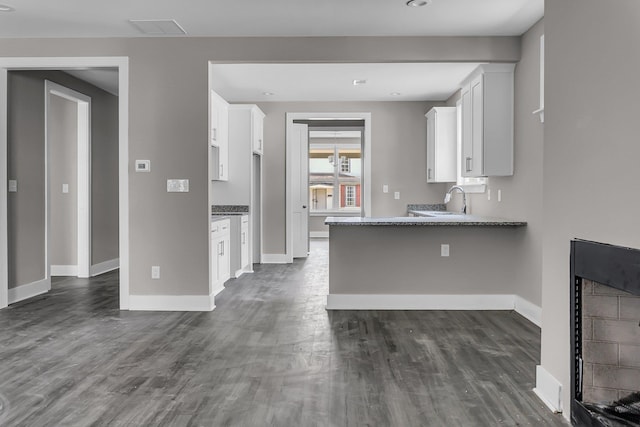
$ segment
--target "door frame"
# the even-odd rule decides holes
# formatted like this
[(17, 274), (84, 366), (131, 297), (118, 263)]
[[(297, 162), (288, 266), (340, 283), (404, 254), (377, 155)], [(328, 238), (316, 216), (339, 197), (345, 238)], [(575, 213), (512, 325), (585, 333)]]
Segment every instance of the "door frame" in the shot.
[(8, 57), (0, 58), (0, 114), (0, 129), (5, 129), (0, 135), (0, 202), (0, 309), (8, 306), (8, 229), (7, 200), (8, 196), (7, 153), (8, 135), (7, 131), (8, 97), (7, 93), (8, 71), (13, 70), (56, 70), (78, 68), (111, 67), (119, 69), (119, 93), (118, 102), (119, 132), (119, 258), (120, 262), (119, 279), (119, 297), (121, 310), (128, 310), (130, 297), (129, 288), (130, 267), (129, 248), (129, 186), (128, 171), (129, 143), (128, 139), (129, 123), (129, 57), (113, 57)]
[(293, 133), (293, 124), (295, 120), (330, 119), (344, 119), (364, 120), (364, 125), (362, 155), (363, 159), (363, 168), (362, 195), (364, 199), (362, 205), (362, 217), (371, 216), (371, 154), (372, 150), (371, 135), (371, 112), (352, 113), (310, 112), (287, 112), (286, 117), (286, 170), (285, 183), (286, 187), (285, 208), (285, 258), (287, 263), (293, 263), (293, 224), (292, 217), (293, 213), (292, 196), (292, 163), (293, 151), (291, 146)]
[(91, 97), (51, 81), (45, 79), (45, 175), (46, 179), (45, 190), (45, 240), (46, 244), (45, 253), (45, 267), (50, 281), (51, 273), (50, 253), (51, 249), (50, 233), (51, 229), (50, 225), (51, 203), (51, 170), (49, 166), (50, 156), (49, 125), (50, 121), (51, 97), (58, 96), (75, 103), (77, 107), (77, 203), (77, 258), (76, 263), (77, 269), (76, 276), (80, 278), (90, 278), (91, 258), (91, 132)]

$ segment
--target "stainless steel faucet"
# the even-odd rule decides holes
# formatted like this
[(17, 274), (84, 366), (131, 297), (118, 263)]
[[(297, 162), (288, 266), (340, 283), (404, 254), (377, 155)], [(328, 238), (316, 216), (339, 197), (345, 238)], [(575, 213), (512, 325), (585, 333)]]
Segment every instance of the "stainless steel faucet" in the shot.
[(448, 203), (451, 199), (451, 195), (453, 191), (457, 190), (461, 192), (463, 197), (463, 204), (461, 212), (462, 214), (466, 214), (467, 212), (466, 194), (463, 188), (459, 186), (455, 185), (457, 186), (452, 186), (447, 192), (445, 196), (444, 203)]

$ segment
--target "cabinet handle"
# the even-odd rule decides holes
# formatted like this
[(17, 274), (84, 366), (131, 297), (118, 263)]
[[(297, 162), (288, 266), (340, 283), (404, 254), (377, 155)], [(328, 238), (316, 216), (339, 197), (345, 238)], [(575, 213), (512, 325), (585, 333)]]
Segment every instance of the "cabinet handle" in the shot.
[(430, 168), (428, 168), (428, 179), (432, 179), (431, 178), (432, 169)]
[(220, 241), (222, 242), (219, 242), (219, 250), (218, 255), (223, 256), (224, 254), (224, 241)]
[(212, 140), (217, 141), (217, 128), (212, 128)]
[(244, 244), (246, 243), (246, 235), (243, 231), (242, 236), (242, 238), (241, 243)]
[(219, 169), (219, 174), (221, 177), (224, 176), (224, 165), (222, 164), (220, 164)]
[(466, 157), (466, 172), (470, 172), (472, 169), (472, 158), (470, 157)]
[(259, 139), (259, 149), (262, 150), (262, 139)]

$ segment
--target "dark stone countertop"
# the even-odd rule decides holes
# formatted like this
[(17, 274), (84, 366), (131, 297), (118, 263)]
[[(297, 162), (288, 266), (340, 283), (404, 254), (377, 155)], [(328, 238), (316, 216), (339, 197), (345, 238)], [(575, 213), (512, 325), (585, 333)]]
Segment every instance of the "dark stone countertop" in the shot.
[(452, 213), (444, 215), (437, 215), (437, 210), (435, 216), (397, 217), (329, 217), (325, 220), (325, 225), (336, 226), (441, 226), (479, 226), (502, 227), (512, 227), (527, 226), (526, 221), (514, 220), (501, 218), (485, 217)]

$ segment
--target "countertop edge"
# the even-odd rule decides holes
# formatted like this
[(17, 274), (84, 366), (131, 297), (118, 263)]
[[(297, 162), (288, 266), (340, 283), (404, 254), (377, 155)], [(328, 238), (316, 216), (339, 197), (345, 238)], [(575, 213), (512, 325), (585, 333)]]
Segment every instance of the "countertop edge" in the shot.
[(359, 220), (345, 220), (341, 218), (328, 217), (325, 221), (325, 225), (334, 226), (407, 226), (456, 227), (520, 227), (528, 225), (526, 221), (512, 220), (497, 218), (489, 218), (475, 217), (462, 221), (458, 218), (410, 217), (368, 218), (356, 218)]

